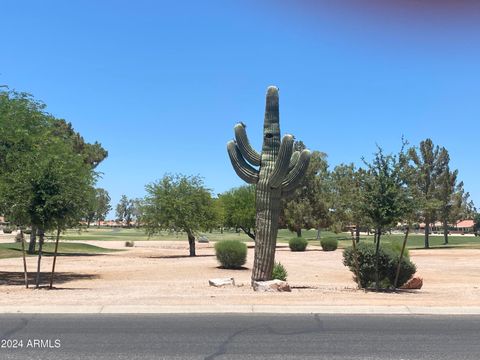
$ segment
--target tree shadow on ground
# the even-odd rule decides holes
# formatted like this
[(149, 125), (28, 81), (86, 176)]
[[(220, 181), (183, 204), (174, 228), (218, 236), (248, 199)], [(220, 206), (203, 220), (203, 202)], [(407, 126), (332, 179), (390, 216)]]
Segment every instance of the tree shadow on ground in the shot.
[[(64, 272), (56, 272), (54, 275), (54, 284), (62, 284), (78, 280), (88, 280), (95, 279), (99, 278), (99, 275), (78, 273)], [(0, 286), (4, 285), (23, 286), (25, 285), (24, 274), (23, 272), (14, 272), (0, 271)], [(42, 283), (49, 282), (50, 280), (51, 272), (40, 272), (40, 278)], [(36, 272), (28, 272), (28, 281), (30, 286), (34, 286), (35, 281), (36, 277)]]
[(175, 259), (186, 258), (190, 258), (195, 259), (193, 258), (210, 257), (214, 257), (215, 255), (206, 254), (202, 254), (202, 255), (191, 256), (187, 255), (166, 255), (150, 256), (144, 257), (142, 258), (157, 259)]
[[(99, 256), (108, 254), (107, 252), (103, 253), (95, 253), (75, 252), (57, 252), (57, 256), (59, 257), (80, 256)], [(54, 256), (54, 252), (52, 251), (42, 251), (42, 256), (49, 257), (50, 257)], [(15, 251), (21, 254), (22, 253), (22, 249), (10, 248), (8, 248), (8, 250)], [(26, 256), (31, 256), (33, 255), (38, 256), (38, 250), (35, 251), (35, 252), (31, 254), (27, 252), (26, 251)]]
[(218, 269), (225, 270), (241, 271), (246, 270), (250, 270), (249, 268), (245, 267), (241, 266), (243, 267), (233, 268), (227, 268), (220, 266), (215, 267)]

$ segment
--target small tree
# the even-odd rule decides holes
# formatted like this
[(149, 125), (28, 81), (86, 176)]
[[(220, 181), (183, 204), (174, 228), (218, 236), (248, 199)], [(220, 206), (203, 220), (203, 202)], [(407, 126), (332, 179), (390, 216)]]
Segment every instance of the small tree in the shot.
[(211, 196), (210, 190), (204, 187), (203, 180), (198, 176), (189, 176), (179, 174), (175, 175), (166, 175), (160, 180), (146, 186), (147, 195), (144, 202), (144, 211), (143, 220), (147, 234), (150, 236), (166, 229), (173, 229), (177, 231), (186, 231), (190, 248), (190, 256), (195, 256), (195, 233), (201, 230), (205, 230), (211, 227), (215, 219), (215, 212), (213, 208), (213, 200)]
[(375, 238), (376, 250), (375, 254), (376, 288), (379, 289), (379, 263), (380, 243), (382, 232), (386, 228), (395, 224), (402, 219), (404, 213), (405, 195), (406, 197), (404, 178), (403, 180), (401, 164), (396, 156), (384, 154), (381, 148), (379, 147), (371, 164), (366, 162), (368, 168), (365, 180), (365, 188), (363, 204), (363, 211), (371, 220), (375, 227)]
[(225, 220), (224, 224), (229, 227), (233, 227), (241, 229), (244, 233), (252, 239), (255, 240), (255, 217), (256, 213), (255, 206), (255, 187), (251, 185), (245, 185), (230, 190), (220, 195), (219, 199), (223, 207), (223, 212)]

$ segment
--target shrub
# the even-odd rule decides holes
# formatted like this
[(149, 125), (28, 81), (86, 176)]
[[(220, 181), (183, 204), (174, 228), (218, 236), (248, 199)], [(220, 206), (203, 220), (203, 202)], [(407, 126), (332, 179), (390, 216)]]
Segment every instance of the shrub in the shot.
[(272, 275), (272, 279), (276, 279), (284, 281), (286, 281), (288, 274), (285, 268), (280, 262), (276, 262), (274, 265)]
[[(375, 244), (361, 243), (356, 246), (359, 269), (360, 283), (362, 288), (375, 287)], [(389, 288), (393, 287), (395, 277), (398, 264), (399, 256), (389, 245), (380, 246), (379, 255), (379, 284), (380, 288)], [(416, 271), (416, 267), (407, 256), (402, 259), (398, 282), (397, 286), (399, 287), (406, 283), (413, 275)], [(353, 272), (355, 280), (357, 283), (356, 270), (353, 251), (352, 247), (347, 247), (343, 253), (343, 264), (349, 268)]]
[(126, 241), (125, 243), (125, 247), (134, 247), (134, 241)]
[(326, 239), (321, 239), (321, 246), (324, 252), (325, 251), (334, 251), (337, 249), (338, 245), (338, 240), (334, 238), (324, 238)]
[(247, 248), (246, 244), (237, 240), (223, 240), (215, 243), (215, 250), (217, 259), (223, 268), (230, 269), (240, 268), (246, 261), (247, 252)]
[(6, 234), (11, 234), (13, 232), (13, 228), (11, 227), (7, 227), (9, 226), (3, 228), (3, 233)]
[(26, 229), (22, 232), (25, 234), (30, 235), (32, 232), (32, 230), (30, 229)]
[(308, 242), (306, 239), (298, 237), (297, 237), (290, 239), (289, 244), (291, 251), (305, 251), (306, 248), (308, 244)]

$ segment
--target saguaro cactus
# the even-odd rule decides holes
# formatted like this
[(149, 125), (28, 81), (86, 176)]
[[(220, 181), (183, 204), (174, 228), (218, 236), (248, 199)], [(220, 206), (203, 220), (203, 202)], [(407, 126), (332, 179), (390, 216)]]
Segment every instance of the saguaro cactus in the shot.
[(280, 210), (280, 201), (283, 196), (287, 196), (295, 190), (304, 175), (310, 161), (310, 151), (306, 150), (293, 152), (294, 136), (287, 134), (280, 138), (278, 89), (272, 86), (267, 89), (263, 137), (263, 144), (261, 154), (255, 151), (249, 143), (243, 122), (234, 126), (235, 138), (227, 143), (227, 149), (233, 166), (238, 176), (248, 183), (256, 185), (256, 231), (254, 265), (252, 273), (252, 282), (259, 281), (271, 280), (275, 256), (276, 241), (278, 230), (278, 222)]

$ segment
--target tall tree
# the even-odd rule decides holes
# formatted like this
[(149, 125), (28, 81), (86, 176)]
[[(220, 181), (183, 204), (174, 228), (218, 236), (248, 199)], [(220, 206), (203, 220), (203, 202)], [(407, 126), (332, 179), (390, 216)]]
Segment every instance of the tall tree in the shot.
[(418, 188), (418, 193), (421, 194), (421, 204), (423, 220), (425, 224), (425, 248), (429, 248), (430, 224), (436, 220), (438, 210), (441, 206), (441, 202), (438, 197), (438, 190), (442, 176), (448, 170), (449, 156), (447, 151), (444, 147), (434, 146), (431, 139), (427, 139), (421, 142), (418, 149), (412, 147), (409, 150), (410, 159), (413, 163), (416, 171), (415, 184)]
[(99, 225), (101, 221), (105, 221), (106, 218), (108, 213), (112, 210), (112, 206), (110, 204), (111, 199), (109, 194), (108, 191), (102, 188), (96, 188), (95, 191), (96, 204), (95, 215), (95, 219), (98, 223), (98, 225)]
[(220, 195), (219, 200), (220, 200), (224, 210), (225, 226), (232, 227), (242, 230), (246, 235), (255, 241), (255, 217), (256, 213), (255, 206), (255, 187), (251, 185), (244, 185), (230, 190)]
[(119, 221), (125, 223), (127, 227), (130, 227), (131, 225), (132, 220), (133, 216), (133, 205), (132, 200), (128, 199), (127, 195), (122, 195), (120, 200), (116, 207), (116, 215), (117, 221)]
[(144, 211), (143, 220), (147, 234), (152, 235), (158, 233), (163, 230), (170, 229), (186, 232), (188, 238), (190, 250), (189, 249), (190, 256), (196, 256), (195, 245), (195, 235), (198, 231), (209, 229), (215, 221), (215, 212), (213, 208), (213, 201), (210, 190), (205, 187), (202, 178), (195, 176), (178, 175), (166, 175), (158, 181), (147, 185), (146, 187), (147, 195), (144, 201)]

